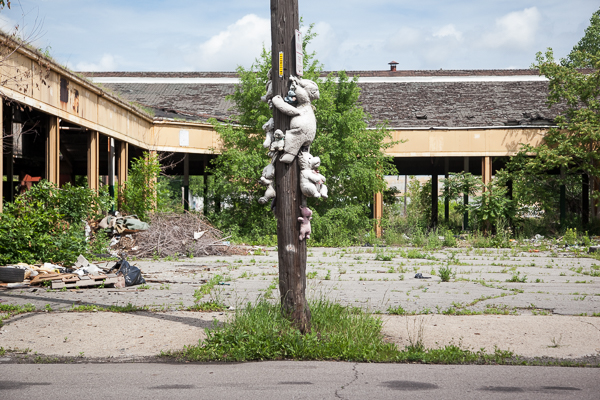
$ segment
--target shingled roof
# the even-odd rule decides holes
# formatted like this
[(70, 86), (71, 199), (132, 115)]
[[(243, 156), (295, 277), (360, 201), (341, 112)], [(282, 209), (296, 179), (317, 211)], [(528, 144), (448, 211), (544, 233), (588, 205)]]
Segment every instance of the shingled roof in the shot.
[[(390, 128), (409, 129), (477, 127), (538, 125), (551, 125), (560, 108), (547, 108), (548, 81), (535, 70), (526, 70), (394, 71), (347, 71), (348, 76), (358, 75), (361, 92), (360, 100), (366, 112), (371, 115), (370, 126), (386, 121)], [(225, 120), (235, 113), (232, 102), (226, 100), (226, 95), (233, 93), (238, 75), (233, 72), (108, 72), (104, 73), (83, 73), (95, 81), (117, 92), (126, 99), (153, 108), (157, 117), (176, 117), (194, 120), (206, 120), (210, 117)]]

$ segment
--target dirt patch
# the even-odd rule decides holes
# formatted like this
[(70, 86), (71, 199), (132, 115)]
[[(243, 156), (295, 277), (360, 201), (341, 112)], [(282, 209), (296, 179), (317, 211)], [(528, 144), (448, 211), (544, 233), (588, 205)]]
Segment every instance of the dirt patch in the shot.
[(386, 315), (382, 317), (384, 323), (383, 332), (387, 339), (401, 347), (406, 346), (421, 339), (426, 348), (439, 348), (451, 343), (458, 344), (465, 348), (476, 350), (483, 348), (492, 353), (496, 346), (502, 350), (509, 350), (520, 356), (529, 357), (545, 357), (565, 359), (576, 359), (584, 357), (600, 355), (600, 318), (569, 316), (529, 316), (525, 315), (509, 316), (486, 315), (456, 316), (434, 315), (400, 316)]
[(188, 345), (193, 345), (205, 338), (204, 329), (212, 326), (214, 318), (223, 316), (209, 313), (179, 312), (157, 313), (114, 313), (106, 312), (84, 313), (67, 312), (69, 313), (33, 313), (19, 315), (6, 322), (0, 330), (0, 346), (6, 349), (28, 349), (46, 356), (128, 358), (135, 357), (156, 356), (162, 351), (179, 350)]

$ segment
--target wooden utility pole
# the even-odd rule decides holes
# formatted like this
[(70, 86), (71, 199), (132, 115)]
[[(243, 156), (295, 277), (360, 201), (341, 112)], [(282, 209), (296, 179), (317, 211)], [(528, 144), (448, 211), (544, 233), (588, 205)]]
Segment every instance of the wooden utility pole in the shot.
[[(300, 233), (299, 228), (300, 207), (304, 202), (299, 183), (299, 167), (297, 157), (291, 164), (283, 163), (277, 160), (275, 165), (277, 233), (278, 237), (279, 282), (282, 310), (295, 324), (303, 333), (310, 330), (310, 310), (305, 296), (306, 288), (306, 240), (299, 240)], [(273, 95), (286, 96), (289, 88), (289, 76), (294, 75), (296, 55), (295, 46), (295, 32), (299, 27), (298, 0), (271, 0), (272, 65), (272, 81)], [(280, 129), (284, 132), (290, 128), (290, 117), (273, 107), (274, 129)]]

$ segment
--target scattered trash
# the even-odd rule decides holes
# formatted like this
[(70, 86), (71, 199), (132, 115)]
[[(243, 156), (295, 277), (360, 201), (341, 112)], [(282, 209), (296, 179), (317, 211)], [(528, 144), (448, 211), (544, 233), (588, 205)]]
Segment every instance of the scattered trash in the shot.
[(123, 217), (116, 211), (114, 215), (109, 215), (104, 218), (98, 223), (98, 227), (105, 230), (107, 234), (112, 234), (133, 233), (149, 229), (148, 223), (141, 221), (136, 215), (132, 215)]

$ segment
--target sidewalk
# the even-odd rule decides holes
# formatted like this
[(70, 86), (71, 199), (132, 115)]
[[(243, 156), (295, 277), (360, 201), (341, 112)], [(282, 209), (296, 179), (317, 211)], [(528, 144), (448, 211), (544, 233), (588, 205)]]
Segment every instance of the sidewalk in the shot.
[[(428, 258), (408, 259), (391, 252), (397, 249), (384, 249), (392, 256), (390, 261), (377, 261), (372, 248), (327, 249), (310, 248), (307, 268), (309, 297), (318, 298), (323, 296), (343, 304), (360, 306), (378, 314), (385, 322), (383, 333), (392, 341), (403, 347), (420, 327), (424, 327), (422, 339), (427, 348), (454, 343), (477, 350), (484, 346), (490, 352), (496, 347), (529, 357), (554, 357), (571, 359), (600, 355), (600, 319), (591, 315), (600, 315), (600, 277), (594, 277), (598, 261), (588, 258), (576, 258), (569, 254), (515, 252), (509, 249), (453, 250), (456, 276), (449, 282), (441, 282), (438, 276), (432, 274), (452, 256), (452, 249), (425, 254)], [(115, 358), (119, 360), (158, 355), (161, 351), (181, 349), (184, 345), (197, 344), (214, 319), (224, 320), (229, 313), (180, 311), (194, 304), (194, 291), (203, 285), (199, 282), (219, 274), (222, 284), (214, 287), (211, 296), (232, 307), (237, 307), (260, 296), (277, 298), (277, 253), (271, 249), (266, 251), (252, 250), (253, 255), (187, 259), (176, 261), (142, 261), (133, 263), (139, 266), (150, 282), (147, 289), (90, 289), (51, 291), (38, 287), (0, 290), (2, 304), (33, 304), (42, 311), (47, 305), (54, 311), (23, 314), (6, 321), (0, 331), (0, 347), (7, 349), (27, 349), (45, 355)], [(149, 307), (153, 312), (123, 313), (95, 312), (87, 313), (67, 312), (72, 306), (87, 304), (103, 306), (130, 304)], [(400, 307), (409, 312), (421, 314), (407, 317), (386, 314), (387, 309)], [(461, 315), (441, 315), (451, 309), (501, 314)], [(527, 274), (525, 282), (508, 282), (517, 272), (521, 278)], [(414, 279), (416, 271), (432, 279)]]

